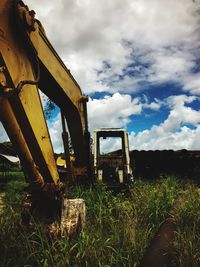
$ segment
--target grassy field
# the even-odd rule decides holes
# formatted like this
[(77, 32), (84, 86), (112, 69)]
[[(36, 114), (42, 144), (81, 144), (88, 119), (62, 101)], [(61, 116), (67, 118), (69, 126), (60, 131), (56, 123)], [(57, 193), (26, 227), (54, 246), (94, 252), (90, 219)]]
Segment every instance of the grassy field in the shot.
[(133, 267), (138, 265), (151, 239), (154, 235), (163, 221), (169, 216), (175, 203), (177, 203), (171, 215), (177, 221), (176, 238), (169, 248), (168, 252), (173, 256), (174, 266), (191, 266), (200, 267), (200, 194), (197, 192), (195, 183), (191, 181), (181, 181), (172, 177), (163, 178), (153, 182), (139, 180), (135, 181), (128, 196), (122, 194), (114, 195), (105, 189), (103, 185), (97, 184), (93, 187), (88, 188), (75, 187), (68, 192), (69, 197), (80, 197), (85, 199), (87, 210), (87, 223), (83, 232), (75, 239), (70, 241), (66, 238), (55, 240), (51, 240), (46, 236), (42, 225), (35, 224), (34, 229), (31, 230), (23, 229), (19, 223), (20, 219), (20, 202), (24, 194), (23, 188), (25, 184), (22, 179), (12, 181), (8, 183), (5, 190), (6, 192), (4, 199), (5, 208), (1, 211), (0, 224), (0, 266), (35, 266), (50, 266), (54, 267), (75, 266), (89, 266), (93, 267), (98, 266), (128, 266)]

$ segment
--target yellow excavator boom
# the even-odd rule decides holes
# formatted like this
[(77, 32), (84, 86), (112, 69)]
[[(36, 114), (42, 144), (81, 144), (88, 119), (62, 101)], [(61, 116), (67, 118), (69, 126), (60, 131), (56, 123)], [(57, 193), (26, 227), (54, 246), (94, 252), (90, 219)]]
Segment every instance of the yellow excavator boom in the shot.
[(79, 86), (50, 43), (47, 38), (41, 23), (35, 19), (35, 11), (29, 11), (27, 6), (21, 1), (15, 0), (1, 0), (0, 7), (0, 110), (0, 118), (6, 130), (11, 141), (14, 143), (29, 180), (34, 182), (42, 187), (47, 183), (56, 185), (60, 184), (59, 177), (54, 157), (52, 145), (46, 123), (38, 90), (39, 88), (53, 101), (61, 108), (67, 122), (74, 151), (76, 160), (77, 167), (89, 167), (89, 142), (90, 136), (88, 131), (87, 112), (86, 106), (87, 98), (83, 95)]

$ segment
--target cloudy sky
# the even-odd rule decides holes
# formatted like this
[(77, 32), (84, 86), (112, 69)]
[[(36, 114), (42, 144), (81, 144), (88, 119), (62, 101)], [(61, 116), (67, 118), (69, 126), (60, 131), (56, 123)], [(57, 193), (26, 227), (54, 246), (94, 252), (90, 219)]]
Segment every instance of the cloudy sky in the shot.
[[(90, 99), (88, 107), (90, 130), (102, 127), (122, 127), (127, 129), (130, 135), (130, 143), (131, 149), (143, 149), (147, 150), (162, 149), (200, 149), (200, 31), (199, 27), (200, 9), (200, 0), (100, 0), (59, 0), (55, 1), (43, 0), (41, 5), (41, 0), (23, 0), (28, 6), (36, 11), (37, 17), (42, 23), (51, 42), (80, 85), (84, 93), (89, 95)], [(60, 123), (58, 110), (49, 123), (52, 140), (56, 151), (61, 151), (61, 137), (58, 131)], [(5, 134), (1, 129), (0, 134), (0, 140), (6, 139)]]

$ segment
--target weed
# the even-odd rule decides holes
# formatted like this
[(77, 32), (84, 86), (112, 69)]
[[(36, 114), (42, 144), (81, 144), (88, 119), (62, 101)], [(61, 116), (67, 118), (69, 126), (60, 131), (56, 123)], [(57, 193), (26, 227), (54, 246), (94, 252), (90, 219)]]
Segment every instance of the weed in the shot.
[(200, 266), (200, 249), (199, 251), (200, 243), (200, 195), (195, 184), (192, 181), (188, 182), (185, 190), (180, 192), (179, 200), (176, 206), (175, 218), (177, 226), (176, 238), (173, 245), (173, 251), (172, 253), (178, 266), (183, 267), (189, 266), (193, 267)]
[(0, 258), (2, 267), (17, 266), (36, 266), (51, 267), (78, 266), (82, 267), (87, 266), (97, 267), (104, 266), (129, 266), (133, 267), (138, 265), (151, 239), (161, 224), (169, 214), (177, 198), (183, 200), (178, 202), (177, 209), (174, 215), (178, 225), (176, 239), (172, 248), (172, 254), (174, 258), (174, 264), (181, 266), (200, 266), (199, 261), (200, 257), (198, 248), (200, 247), (199, 231), (200, 227), (200, 218), (199, 211), (200, 205), (199, 196), (194, 185), (189, 183), (183, 187), (183, 183), (172, 177), (162, 178), (157, 181), (153, 182), (139, 180), (135, 181), (131, 189), (130, 196), (122, 194), (114, 195), (106, 189), (104, 185), (98, 183), (91, 187), (79, 187), (69, 188), (66, 193), (68, 197), (79, 197), (85, 199), (87, 210), (87, 222), (83, 232), (73, 240), (70, 241), (64, 237), (58, 240), (52, 240), (46, 236), (44, 226), (35, 222), (32, 230), (21, 227), (19, 223), (20, 219), (19, 204), (23, 195), (23, 188), (25, 183), (20, 180), (10, 182), (6, 188), (6, 205), (0, 220)]

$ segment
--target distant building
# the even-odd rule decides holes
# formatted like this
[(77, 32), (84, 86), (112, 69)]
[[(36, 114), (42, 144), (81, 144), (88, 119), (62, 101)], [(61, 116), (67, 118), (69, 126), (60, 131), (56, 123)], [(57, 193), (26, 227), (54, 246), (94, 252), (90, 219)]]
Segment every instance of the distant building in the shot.
[(5, 178), (9, 173), (13, 167), (18, 166), (20, 165), (20, 161), (10, 143), (5, 143), (1, 144), (0, 142), (0, 177), (4, 177)]
[(0, 162), (3, 161), (7, 161), (12, 164), (12, 163), (15, 164), (19, 165), (20, 163), (20, 161), (18, 157), (9, 155), (1, 154), (0, 152)]

